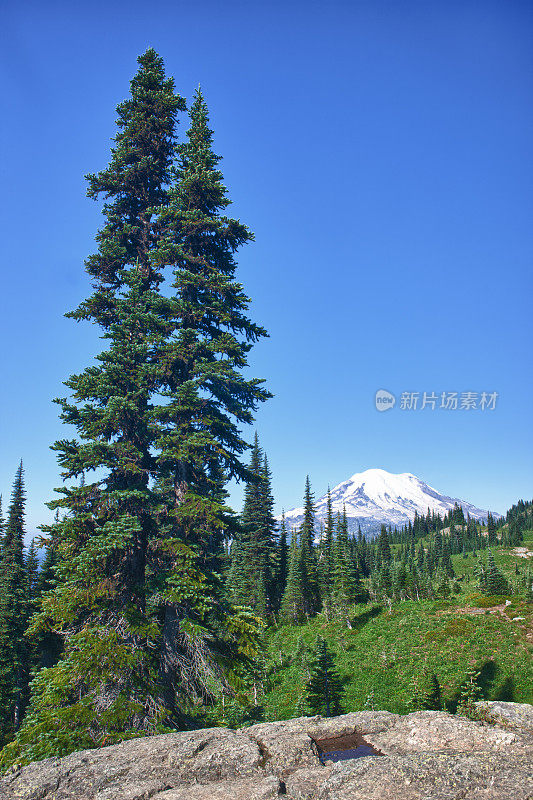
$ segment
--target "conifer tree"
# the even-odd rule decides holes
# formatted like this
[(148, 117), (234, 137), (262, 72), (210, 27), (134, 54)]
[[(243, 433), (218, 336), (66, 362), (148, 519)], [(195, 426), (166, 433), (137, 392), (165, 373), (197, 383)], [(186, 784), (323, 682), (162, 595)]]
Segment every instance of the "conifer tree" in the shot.
[[(104, 225), (97, 235), (98, 250), (85, 261), (95, 292), (67, 317), (99, 324), (110, 346), (97, 357), (97, 363), (66, 381), (72, 399), (60, 399), (63, 420), (77, 428), (78, 439), (57, 441), (55, 446), (65, 482), (83, 476), (81, 484), (59, 489), (62, 497), (49, 505), (67, 510), (62, 519), (47, 529), (61, 553), (57, 586), (52, 597), (44, 598), (39, 629), (70, 629), (63, 662), (40, 673), (34, 684), (33, 701), (18, 743), (36, 758), (50, 754), (36, 743), (44, 730), (55, 732), (59, 752), (121, 740), (125, 731), (154, 731), (163, 719), (164, 706), (158, 699), (156, 658), (147, 644), (156, 632), (148, 627), (145, 583), (149, 542), (154, 536), (157, 502), (149, 482), (156, 472), (151, 396), (159, 387), (153, 370), (153, 344), (161, 329), (158, 311), (162, 272), (154, 265), (153, 252), (161, 232), (156, 210), (166, 201), (175, 141), (175, 116), (185, 103), (174, 91), (173, 81), (165, 77), (162, 61), (152, 49), (139, 58), (140, 69), (131, 83), (131, 97), (118, 106), (118, 131), (109, 167), (88, 177), (90, 198), (105, 197)], [(90, 484), (84, 477), (96, 469), (106, 474)]]
[(37, 576), (36, 591), (36, 595), (39, 596), (53, 589), (56, 584), (55, 568), (57, 563), (56, 549), (52, 540), (47, 540), (45, 544), (45, 554)]
[(281, 521), (279, 537), (275, 554), (273, 569), (273, 600), (276, 613), (280, 611), (281, 603), (287, 583), (288, 575), (289, 549), (287, 538), (287, 532), (285, 516), (283, 511)]
[(250, 478), (246, 483), (244, 505), (241, 517), (241, 523), (243, 530), (243, 565), (247, 576), (245, 591), (247, 603), (263, 617), (266, 613), (266, 586), (270, 577), (267, 571), (269, 562), (270, 551), (265, 541), (264, 518), (263, 454), (259, 445), (259, 440), (256, 432), (251, 454), (251, 458), (249, 466)]
[(440, 684), (436, 675), (432, 673), (426, 683), (421, 687), (417, 684), (410, 703), (411, 707), (414, 711), (421, 710), (442, 710), (442, 692)]
[(283, 621), (295, 624), (302, 622), (306, 616), (308, 607), (305, 595), (305, 577), (302, 558), (302, 548), (299, 546), (297, 533), (293, 530), (291, 538), (287, 583), (281, 603), (280, 616)]
[(489, 547), (496, 545), (498, 540), (497, 537), (495, 521), (493, 516), (489, 511), (487, 519), (487, 540)]
[[(196, 92), (190, 111), (190, 124), (184, 144), (178, 146), (178, 158), (167, 206), (162, 207), (159, 220), (165, 232), (154, 255), (154, 263), (173, 267), (173, 294), (164, 307), (168, 322), (165, 338), (157, 344), (157, 358), (162, 394), (169, 401), (153, 409), (157, 426), (158, 470), (162, 480), (174, 488), (167, 498), (167, 512), (174, 541), (174, 556), (167, 568), (165, 592), (161, 592), (156, 580), (153, 590), (164, 619), (163, 653), (160, 671), (168, 699), (177, 694), (209, 698), (214, 684), (224, 687), (239, 661), (257, 652), (257, 628), (245, 611), (237, 613), (223, 602), (214, 569), (219, 567), (223, 533), (230, 517), (225, 501), (224, 482), (231, 478), (249, 481), (255, 477), (240, 459), (247, 447), (238, 425), (252, 422), (257, 405), (270, 396), (259, 379), (245, 379), (241, 373), (252, 345), (267, 332), (247, 317), (248, 300), (241, 285), (235, 281), (235, 251), (254, 237), (240, 221), (225, 216), (224, 211), (230, 204), (218, 165), (220, 158), (213, 152), (208, 110), (200, 89)], [(268, 464), (260, 464), (262, 527), (272, 534), (273, 523)], [(202, 588), (192, 599), (181, 577), (183, 553)], [(257, 584), (258, 607), (266, 605), (269, 573), (265, 570)], [(200, 664), (191, 682), (189, 665)], [(168, 539), (160, 543), (163, 555), (166, 551)], [(185, 660), (186, 669), (175, 668)], [(185, 635), (188, 626), (194, 635)]]
[(304, 516), (300, 530), (300, 555), (305, 607), (305, 613), (308, 618), (312, 616), (320, 609), (318, 567), (314, 540), (315, 526), (315, 514), (314, 499), (309, 478), (307, 475), (304, 496)]
[(5, 742), (19, 727), (26, 702), (29, 676), (28, 651), (28, 643), (25, 634), (28, 618), (29, 602), (28, 581), (24, 556), (24, 525), (26, 493), (25, 495), (23, 466), (21, 461), (15, 476), (2, 545), (2, 558), (0, 564), (0, 739)]
[[(225, 516), (223, 482), (232, 477), (247, 479), (249, 472), (239, 459), (246, 447), (237, 426), (251, 422), (256, 405), (268, 396), (257, 379), (245, 380), (241, 374), (250, 347), (265, 332), (246, 317), (248, 300), (234, 278), (236, 249), (252, 237), (244, 225), (219, 214), (229, 204), (213, 152), (205, 105), (198, 94), (191, 110), (191, 126), (174, 171), (176, 113), (185, 105), (164, 72), (162, 59), (151, 49), (139, 58), (139, 70), (131, 83), (131, 97), (118, 107), (118, 130), (109, 168), (88, 177), (90, 197), (105, 197), (105, 223), (97, 237), (98, 251), (86, 261), (95, 292), (69, 316), (99, 324), (109, 345), (92, 366), (66, 381), (72, 398), (60, 400), (63, 420), (76, 427), (78, 438), (55, 443), (65, 482), (97, 471), (93, 481), (60, 489), (61, 498), (49, 504), (68, 513), (47, 529), (58, 551), (57, 586), (45, 598), (31, 630), (69, 630), (61, 660), (34, 679), (32, 704), (16, 743), (3, 754), (3, 761), (26, 761), (117, 741), (179, 723), (180, 715), (202, 700), (210, 702), (215, 691), (230, 691), (228, 682), (255, 651), (259, 626), (249, 614), (232, 612), (213, 567), (220, 558)], [(173, 296), (163, 294), (166, 267), (174, 269)]]
[(327, 509), (324, 533), (321, 539), (319, 547), (318, 570), (320, 596), (322, 601), (322, 611), (328, 615), (331, 609), (332, 578), (333, 572), (334, 550), (334, 534), (335, 524), (333, 514), (330, 490), (328, 486), (327, 499)]
[(314, 658), (310, 665), (310, 679), (307, 685), (307, 701), (310, 708), (314, 713), (331, 716), (342, 712), (342, 699), (344, 692), (341, 680), (335, 666), (334, 660), (325, 640), (318, 638)]
[(379, 592), (381, 596), (386, 598), (391, 599), (393, 594), (393, 588), (391, 570), (389, 563), (385, 563), (379, 573), (377, 580), (377, 584), (379, 588)]
[(509, 586), (507, 580), (497, 568), (494, 558), (493, 553), (489, 550), (487, 554), (486, 567), (483, 576), (481, 586), (482, 591), (489, 596), (507, 594), (509, 590)]
[(382, 525), (378, 539), (377, 546), (377, 557), (379, 563), (388, 564), (392, 558), (390, 546), (389, 537), (386, 526)]
[(455, 575), (454, 569), (451, 561), (450, 552), (448, 541), (448, 537), (444, 536), (442, 540), (440, 563), (441, 569), (450, 577), (454, 577)]
[(436, 593), (444, 598), (448, 597), (451, 593), (451, 588), (448, 575), (445, 570), (441, 570), (437, 576), (437, 580)]
[(337, 532), (334, 547), (332, 578), (332, 602), (335, 613), (342, 617), (346, 616), (348, 608), (355, 603), (362, 602), (369, 598), (364, 590), (355, 564), (350, 551), (349, 544), (346, 512), (344, 508), (342, 517), (338, 515)]
[(392, 591), (395, 599), (400, 600), (406, 599), (407, 586), (408, 582), (406, 565), (404, 560), (401, 560), (394, 563), (392, 573)]
[(0, 562), (2, 557), (3, 541), (5, 526), (5, 520), (3, 516), (2, 505), (2, 496), (0, 493)]
[(273, 573), (275, 557), (275, 532), (277, 525), (273, 515), (273, 501), (271, 489), (271, 475), (267, 458), (261, 450), (256, 432), (249, 466), (250, 480), (246, 482), (244, 505), (241, 517), (241, 528), (236, 544), (234, 557), (236, 562), (230, 573), (228, 584), (231, 593), (249, 606), (262, 617), (266, 617), (272, 613), (274, 606), (274, 582)]
[(250, 603), (251, 583), (251, 576), (249, 568), (248, 547), (248, 542), (247, 533), (242, 525), (237, 525), (234, 531), (234, 536), (231, 544), (230, 557), (230, 566), (226, 582), (227, 589), (232, 600), (238, 605), (244, 606)]
[[(57, 663), (62, 650), (62, 637), (52, 629), (42, 628), (34, 638), (35, 646), (35, 658), (37, 667), (50, 667)], [(48, 592), (52, 591), (56, 585), (56, 576), (57, 558), (56, 549), (52, 540), (47, 540), (45, 546), (45, 554), (37, 577), (36, 594), (36, 606), (40, 610), (44, 599)], [(59, 517), (56, 513), (56, 523)]]
[(26, 567), (28, 591), (28, 597), (29, 601), (33, 601), (37, 595), (38, 585), (38, 580), (39, 564), (37, 550), (35, 543), (35, 539), (32, 538), (25, 561)]

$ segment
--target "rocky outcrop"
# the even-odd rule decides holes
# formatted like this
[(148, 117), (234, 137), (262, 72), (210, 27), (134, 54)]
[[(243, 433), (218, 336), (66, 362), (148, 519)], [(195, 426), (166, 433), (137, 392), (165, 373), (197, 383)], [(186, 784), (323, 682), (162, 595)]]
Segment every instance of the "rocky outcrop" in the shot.
[[(268, 800), (279, 797), (295, 800), (533, 800), (533, 706), (506, 703), (488, 704), (496, 724), (478, 722), (441, 712), (423, 711), (401, 717), (387, 712), (356, 712), (329, 719), (310, 717), (257, 725), (237, 731), (219, 728), (177, 733), (132, 740), (111, 747), (74, 753), (64, 758), (33, 763), (0, 778), (0, 800)], [(328, 738), (348, 736), (356, 733), (383, 755), (331, 763), (323, 753), (321, 762), (316, 743)]]
[(501, 725), (526, 731), (533, 733), (533, 705), (499, 701), (482, 701), (476, 704), (480, 709), (488, 713), (495, 721)]

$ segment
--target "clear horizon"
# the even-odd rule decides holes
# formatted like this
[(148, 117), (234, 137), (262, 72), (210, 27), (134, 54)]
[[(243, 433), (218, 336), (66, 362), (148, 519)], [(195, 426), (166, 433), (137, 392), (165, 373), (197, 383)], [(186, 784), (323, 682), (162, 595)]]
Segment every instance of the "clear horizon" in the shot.
[[(51, 400), (66, 391), (61, 382), (90, 363), (103, 344), (96, 330), (64, 318), (90, 291), (82, 261), (94, 250), (94, 237), (101, 222), (100, 205), (86, 198), (84, 175), (108, 164), (117, 103), (126, 98), (138, 55), (151, 45), (160, 53), (181, 94), (189, 99), (199, 82), (205, 94), (233, 214), (255, 231), (256, 241), (240, 252), (238, 276), (252, 300), (250, 315), (271, 334), (251, 352), (249, 374), (264, 379), (275, 396), (259, 410), (255, 426), (270, 462), (277, 513), (300, 505), (307, 473), (316, 496), (368, 467), (412, 473), (440, 492), (502, 514), (517, 500), (533, 497), (532, 341), (533, 83), (533, 6), (525, 2), (391, 2), (275, 3), (255, 7), (238, 2), (160, 3), (156, 15), (136, 0), (76, 8), (62, 0), (45, 5), (33, 2), (4, 4), (3, 82), (7, 112), (1, 134), (3, 191), (0, 201), (8, 232), (2, 242), (3, 279), (0, 313), (3, 382), (0, 394), (0, 490), (5, 510), (20, 457), (25, 462), (29, 534), (52, 516), (44, 505), (59, 482), (52, 441), (71, 435)], [(374, 398), (380, 389), (396, 396), (395, 406), (380, 414)], [(459, 407), (440, 407), (441, 396), (457, 392)], [(480, 408), (482, 394), (497, 393), (495, 408)], [(402, 394), (417, 393), (417, 408), (402, 407)], [(231, 504), (240, 511), (242, 487), (231, 487)], [(476, 394), (476, 408), (459, 406), (465, 394)], [(187, 128), (186, 115), (180, 116), (180, 134)]]

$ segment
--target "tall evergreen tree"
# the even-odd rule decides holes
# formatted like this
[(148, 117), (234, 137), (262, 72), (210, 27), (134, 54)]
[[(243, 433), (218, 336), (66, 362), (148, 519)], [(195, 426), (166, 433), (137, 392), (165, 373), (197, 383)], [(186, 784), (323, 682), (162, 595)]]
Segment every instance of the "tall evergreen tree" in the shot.
[[(148, 627), (145, 584), (149, 543), (155, 532), (155, 514), (159, 505), (150, 483), (156, 472), (151, 396), (159, 387), (153, 368), (154, 344), (162, 329), (159, 289), (164, 277), (152, 258), (162, 231), (156, 210), (168, 201), (168, 185), (175, 144), (175, 118), (185, 101), (174, 92), (173, 80), (165, 78), (162, 60), (150, 49), (139, 60), (140, 69), (131, 82), (131, 97), (118, 106), (118, 131), (109, 167), (88, 177), (90, 198), (105, 197), (104, 225), (97, 235), (98, 250), (85, 261), (95, 292), (67, 317), (99, 324), (110, 346), (97, 357), (97, 363), (66, 381), (72, 399), (59, 399), (62, 420), (76, 427), (79, 438), (55, 443), (64, 481), (83, 477), (81, 483), (59, 489), (62, 497), (49, 504), (53, 508), (63, 508), (67, 512), (55, 525), (44, 528), (54, 541), (59, 555), (58, 584), (52, 597), (45, 597), (38, 625), (42, 629), (69, 630), (62, 661), (36, 678), (32, 703), (18, 742), (32, 757), (41, 758), (57, 747), (58, 753), (122, 739), (126, 732), (156, 730), (165, 715), (157, 684), (157, 658), (149, 644), (156, 632)], [(44, 730), (54, 732), (57, 739), (44, 750), (37, 744)], [(104, 475), (90, 483), (84, 478), (96, 469)]]
[[(248, 301), (234, 276), (236, 249), (252, 237), (244, 225), (219, 214), (229, 204), (213, 152), (205, 105), (198, 94), (191, 110), (191, 126), (174, 171), (175, 118), (184, 105), (156, 52), (149, 50), (139, 58), (140, 69), (131, 83), (131, 97), (118, 107), (118, 131), (109, 168), (89, 178), (89, 195), (104, 198), (105, 225), (98, 235), (98, 252), (86, 261), (96, 291), (69, 316), (99, 324), (109, 345), (94, 365), (67, 381), (73, 399), (61, 401), (63, 420), (77, 427), (78, 439), (56, 442), (65, 481), (98, 470), (95, 481), (59, 490), (63, 497), (50, 505), (68, 511), (49, 531), (58, 551), (57, 586), (45, 599), (33, 629), (69, 630), (62, 659), (55, 666), (41, 671), (34, 682), (32, 705), (15, 744), (3, 759), (30, 760), (159, 730), (162, 723), (176, 724), (182, 711), (229, 688), (228, 681), (254, 651), (258, 628), (250, 615), (231, 612), (213, 569), (220, 557), (225, 518), (223, 482), (232, 477), (247, 479), (249, 472), (239, 459), (246, 447), (237, 425), (251, 422), (256, 405), (268, 396), (258, 380), (241, 377), (249, 348), (265, 332), (245, 317)], [(175, 270), (171, 297), (162, 294), (166, 266)]]
[(2, 496), (0, 493), (0, 561), (2, 557), (3, 538), (4, 536), (5, 524), (5, 520), (3, 515), (2, 506)]
[(275, 572), (277, 561), (278, 529), (278, 523), (274, 516), (274, 500), (272, 492), (272, 474), (266, 453), (264, 454), (262, 476), (263, 506), (263, 512), (264, 548), (266, 553), (265, 570), (267, 577), (268, 607), (267, 611), (270, 615), (275, 609), (276, 599)]
[(24, 525), (26, 496), (25, 491), (23, 466), (21, 461), (15, 476), (2, 545), (2, 558), (0, 564), (0, 738), (5, 742), (19, 727), (26, 702), (29, 676), (28, 643), (25, 635), (28, 619), (29, 601), (28, 580), (24, 555)]
[(275, 555), (273, 570), (273, 588), (274, 608), (276, 613), (280, 611), (281, 603), (287, 583), (288, 575), (289, 551), (286, 522), (284, 513), (282, 513), (282, 518), (280, 528), (280, 532)]
[(328, 486), (326, 520), (323, 535), (320, 540), (318, 560), (318, 570), (319, 588), (322, 605), (322, 611), (328, 616), (331, 610), (332, 590), (332, 579), (334, 563), (334, 540), (335, 524), (332, 507), (331, 494)]
[(320, 608), (318, 566), (314, 540), (315, 530), (315, 514), (314, 499), (309, 478), (307, 475), (304, 496), (304, 516), (300, 529), (300, 555), (306, 616), (309, 617), (315, 614)]

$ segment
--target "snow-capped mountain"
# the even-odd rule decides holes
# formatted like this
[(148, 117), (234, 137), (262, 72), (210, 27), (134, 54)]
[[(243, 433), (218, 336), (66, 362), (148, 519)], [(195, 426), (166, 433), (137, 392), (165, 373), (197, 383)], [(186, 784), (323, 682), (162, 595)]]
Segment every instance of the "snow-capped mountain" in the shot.
[[(342, 512), (345, 506), (350, 531), (354, 531), (360, 525), (363, 532), (370, 534), (377, 531), (382, 524), (401, 527), (414, 517), (416, 511), (420, 515), (427, 515), (428, 508), (443, 516), (457, 503), (462, 506), (465, 516), (469, 514), (477, 520), (486, 519), (488, 512), (460, 499), (443, 495), (412, 474), (408, 473), (393, 474), (381, 469), (369, 469), (363, 472), (354, 474), (351, 478), (333, 488), (331, 494), (333, 513)], [(299, 507), (285, 513), (287, 525), (291, 528), (299, 524), (303, 518), (303, 508)], [(327, 494), (315, 502), (317, 523), (325, 520), (327, 511)], [(493, 512), (495, 517), (501, 516)]]

